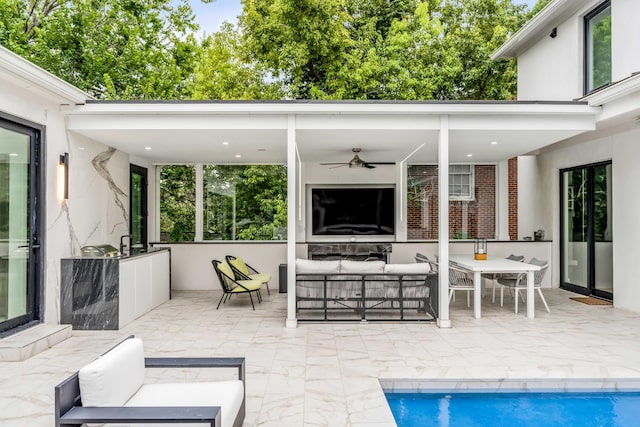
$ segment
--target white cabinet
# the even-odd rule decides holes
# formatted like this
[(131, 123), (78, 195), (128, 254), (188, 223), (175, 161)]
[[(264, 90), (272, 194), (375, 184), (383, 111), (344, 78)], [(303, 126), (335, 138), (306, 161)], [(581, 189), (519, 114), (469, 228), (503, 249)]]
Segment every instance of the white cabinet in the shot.
[(120, 328), (148, 312), (159, 305), (169, 300), (170, 296), (170, 253), (167, 249), (155, 252), (120, 259), (119, 265), (119, 310), (118, 319)]

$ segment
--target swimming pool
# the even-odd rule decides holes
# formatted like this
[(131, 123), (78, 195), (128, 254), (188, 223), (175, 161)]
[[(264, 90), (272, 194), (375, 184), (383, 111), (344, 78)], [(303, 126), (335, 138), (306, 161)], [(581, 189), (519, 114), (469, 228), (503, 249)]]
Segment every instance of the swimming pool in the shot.
[(540, 393), (534, 392), (504, 393), (466, 393), (387, 393), (386, 396), (398, 427), (426, 427), (430, 426), (445, 427), (506, 426), (529, 427), (628, 427), (640, 425), (640, 392), (609, 392), (601, 393), (567, 392)]
[(623, 427), (640, 426), (640, 379), (631, 378), (621, 379), (570, 379), (548, 378), (522, 379), (503, 378), (493, 379), (451, 379), (424, 378), (420, 379), (380, 379), (380, 384), (398, 427), (482, 427), (486, 426), (497, 427), (503, 426), (528, 427)]

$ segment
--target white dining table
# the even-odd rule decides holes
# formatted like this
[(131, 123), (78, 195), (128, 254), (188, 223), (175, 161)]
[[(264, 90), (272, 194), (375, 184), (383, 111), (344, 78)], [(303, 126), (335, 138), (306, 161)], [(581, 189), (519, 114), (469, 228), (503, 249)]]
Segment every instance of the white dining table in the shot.
[(482, 282), (481, 274), (486, 273), (527, 273), (527, 318), (535, 318), (534, 291), (534, 272), (541, 270), (540, 266), (498, 257), (489, 257), (485, 260), (475, 260), (473, 255), (449, 255), (450, 262), (463, 269), (473, 273), (474, 281), (474, 318), (481, 318), (481, 294)]

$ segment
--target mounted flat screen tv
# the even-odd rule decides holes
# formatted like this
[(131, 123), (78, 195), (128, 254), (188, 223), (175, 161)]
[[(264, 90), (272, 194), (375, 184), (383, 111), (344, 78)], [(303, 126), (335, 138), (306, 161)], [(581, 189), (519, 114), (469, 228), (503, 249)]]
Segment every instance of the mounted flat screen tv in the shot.
[(379, 188), (311, 188), (312, 204), (312, 235), (317, 236), (348, 235), (352, 236), (361, 235), (395, 235), (395, 189), (391, 187)]

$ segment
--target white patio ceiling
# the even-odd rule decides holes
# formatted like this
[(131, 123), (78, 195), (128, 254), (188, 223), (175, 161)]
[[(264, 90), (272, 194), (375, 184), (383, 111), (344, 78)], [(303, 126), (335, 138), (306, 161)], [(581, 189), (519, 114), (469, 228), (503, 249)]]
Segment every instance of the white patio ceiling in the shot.
[(292, 101), (279, 102), (93, 102), (70, 109), (68, 126), (70, 131), (156, 163), (286, 163), (288, 117), (295, 116), (296, 141), (302, 162), (347, 162), (353, 155), (350, 149), (357, 147), (362, 149), (360, 157), (369, 162), (399, 162), (422, 146), (410, 159), (411, 163), (437, 163), (437, 145), (442, 115), (449, 117), (450, 162), (494, 162), (533, 152), (543, 147), (595, 128), (595, 116), (599, 110), (582, 103), (480, 102), (326, 102)]

